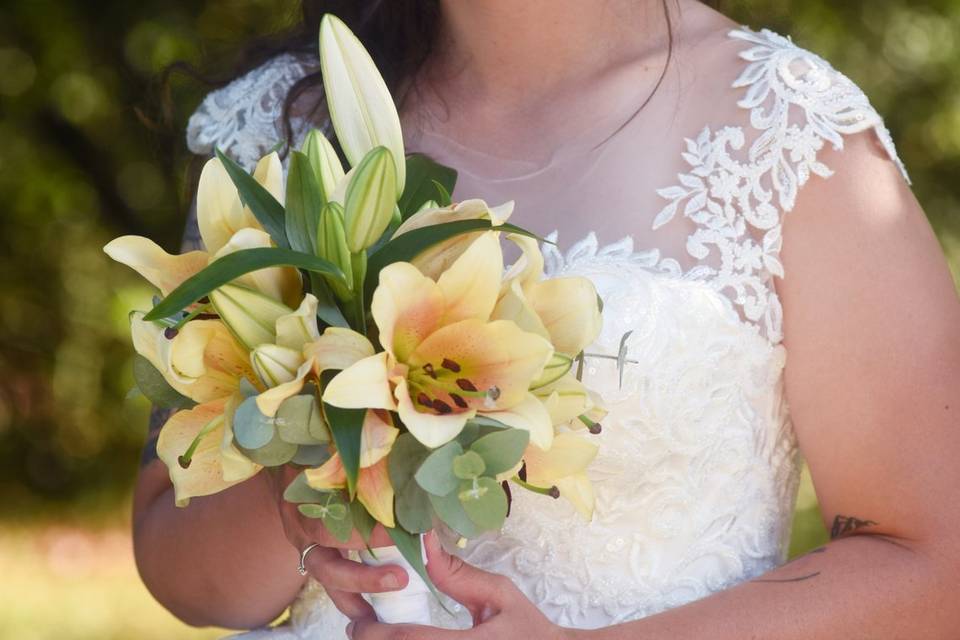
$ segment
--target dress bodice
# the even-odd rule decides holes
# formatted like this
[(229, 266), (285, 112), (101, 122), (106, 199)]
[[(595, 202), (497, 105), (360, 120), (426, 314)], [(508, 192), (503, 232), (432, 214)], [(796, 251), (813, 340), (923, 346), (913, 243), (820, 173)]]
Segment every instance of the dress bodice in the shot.
[[(779, 257), (783, 216), (794, 208), (799, 190), (814, 176), (828, 178), (832, 172), (817, 156), (827, 142), (841, 150), (844, 136), (871, 130), (894, 162), (899, 163), (888, 132), (860, 89), (822, 59), (774, 33), (739, 29), (728, 35), (738, 47), (740, 66), (729, 85), (733, 104), (729, 123), (702, 123), (676, 138), (675, 157), (658, 161), (670, 171), (643, 202), (657, 202), (648, 218), (636, 218), (621, 240), (604, 241), (591, 229), (572, 245), (564, 223), (554, 245), (544, 245), (548, 276), (576, 274), (591, 278), (604, 302), (604, 328), (590, 353), (615, 357), (626, 342), (629, 362), (621, 371), (614, 360), (592, 357), (587, 362), (585, 381), (602, 394), (610, 411), (599, 439), (600, 453), (588, 472), (597, 492), (595, 517), (587, 523), (566, 503), (519, 490), (502, 534), (473, 542), (461, 552), (467, 561), (511, 578), (555, 623), (590, 629), (653, 614), (703, 597), (763, 573), (785, 560), (799, 470), (799, 455), (783, 388), (782, 312), (773, 279), (786, 277)], [(209, 96), (190, 122), (188, 138), (193, 151), (209, 155), (214, 144), (250, 166), (280, 138), (279, 97), (311, 64), (288, 54)], [(293, 607), (289, 624), (272, 631), (253, 632), (248, 638), (340, 638), (346, 623), (318, 585), (310, 584)], [(470, 623), (464, 613), (453, 621), (437, 610), (438, 625), (463, 626)], [(482, 181), (470, 180), (453, 195), (489, 197), (489, 193), (460, 193), (460, 189), (486, 189)], [(524, 180), (511, 179), (504, 188), (523, 190)], [(294, 129), (302, 135), (307, 127), (300, 121)], [(598, 189), (629, 189), (615, 183)]]

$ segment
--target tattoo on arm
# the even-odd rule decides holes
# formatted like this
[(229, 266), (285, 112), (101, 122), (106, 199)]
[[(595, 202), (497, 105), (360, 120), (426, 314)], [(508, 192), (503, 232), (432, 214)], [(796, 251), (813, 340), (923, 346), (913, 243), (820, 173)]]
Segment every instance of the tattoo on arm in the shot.
[(837, 515), (834, 520), (831, 528), (830, 535), (830, 539), (836, 539), (846, 534), (851, 533), (859, 529), (877, 525), (877, 522), (869, 520), (864, 520), (851, 516)]
[(174, 412), (174, 410), (156, 407), (152, 407), (150, 415), (148, 430), (148, 436), (141, 457), (140, 466), (144, 467), (154, 460), (158, 458), (156, 447), (159, 434), (161, 428)]

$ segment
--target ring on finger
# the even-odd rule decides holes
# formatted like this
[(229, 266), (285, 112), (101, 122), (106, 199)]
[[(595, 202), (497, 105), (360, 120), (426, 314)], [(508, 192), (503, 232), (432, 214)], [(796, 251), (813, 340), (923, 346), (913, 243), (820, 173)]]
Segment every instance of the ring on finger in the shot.
[(301, 576), (305, 576), (307, 574), (307, 570), (305, 564), (308, 554), (315, 548), (321, 546), (319, 543), (312, 543), (302, 550), (300, 554), (300, 559), (298, 568), (298, 572)]

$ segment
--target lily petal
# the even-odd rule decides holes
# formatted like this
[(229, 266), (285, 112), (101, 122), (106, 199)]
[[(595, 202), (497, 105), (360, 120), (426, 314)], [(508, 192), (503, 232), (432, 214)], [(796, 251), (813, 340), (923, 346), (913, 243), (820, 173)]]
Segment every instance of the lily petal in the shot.
[[(167, 466), (175, 491), (175, 498), (177, 506), (185, 506), (192, 497), (214, 494), (254, 475), (260, 468), (255, 465), (249, 468), (246, 477), (225, 479), (221, 453), (224, 425), (224, 410), (227, 399), (223, 398), (175, 413), (162, 428), (157, 443), (158, 456)], [(206, 431), (193, 453), (189, 467), (185, 469), (179, 464), (178, 458), (185, 453), (199, 433)]]
[(359, 408), (396, 410), (397, 406), (391, 393), (389, 379), (389, 372), (387, 364), (388, 353), (382, 352), (358, 361), (336, 375), (325, 388), (322, 401), (341, 408)]
[(526, 430), (530, 433), (530, 442), (544, 451), (550, 449), (554, 439), (554, 430), (550, 415), (542, 402), (532, 394), (528, 393), (523, 401), (507, 410), (492, 412), (486, 412), (482, 414), (514, 428)]
[(372, 296), (371, 313), (380, 331), (380, 343), (399, 360), (404, 361), (423, 340), (435, 330), (444, 314), (444, 295), (437, 283), (421, 274), (411, 263), (397, 262), (380, 271), (379, 285)]
[[(297, 269), (289, 267), (270, 267), (248, 273), (235, 280), (233, 284), (243, 286), (259, 292), (292, 308), (297, 308), (302, 299), (302, 280)], [(250, 228), (237, 231), (215, 254), (214, 260), (241, 250), (256, 248), (266, 248), (274, 246), (269, 234), (259, 229)]]
[(396, 526), (394, 518), (393, 507), (395, 493), (389, 477), (387, 462), (385, 457), (372, 466), (361, 470), (357, 481), (357, 498), (364, 506), (373, 518), (388, 528), (392, 528)]
[(554, 484), (559, 489), (561, 497), (571, 502), (578, 512), (588, 520), (592, 520), (595, 507), (595, 496), (593, 486), (586, 474), (583, 472), (557, 480)]
[(388, 455), (400, 432), (393, 424), (388, 413), (381, 411), (368, 411), (363, 424), (361, 436), (360, 461), (361, 469), (371, 467)]
[(219, 159), (213, 157), (204, 166), (199, 180), (197, 194), (197, 221), (202, 240), (207, 251), (213, 255), (224, 246), (237, 231), (248, 228), (263, 230), (260, 224), (249, 210), (243, 206), (235, 186)]
[(557, 351), (574, 357), (595, 340), (602, 327), (602, 317), (599, 309), (596, 289), (588, 279), (580, 277), (569, 277), (544, 280), (533, 284), (527, 290), (527, 296), (550, 335), (550, 339)]
[(277, 152), (274, 151), (261, 158), (258, 162), (254, 171), (253, 175), (256, 181), (268, 191), (280, 204), (284, 204), (285, 192), (282, 163)]
[(350, 329), (338, 327), (328, 327), (321, 336), (303, 347), (304, 356), (314, 361), (314, 372), (318, 377), (324, 370), (341, 370), (346, 369), (356, 363), (375, 354), (375, 350), (371, 342), (363, 335)]
[(524, 455), (526, 466), (527, 481), (536, 486), (549, 486), (561, 479), (584, 471), (597, 455), (598, 446), (586, 438), (573, 433), (566, 432), (555, 435), (551, 448), (545, 450), (529, 445)]
[(288, 381), (266, 390), (256, 397), (256, 404), (261, 413), (267, 416), (274, 417), (284, 401), (300, 392), (303, 388), (306, 377), (313, 368), (313, 363), (307, 359), (299, 368), (294, 378)]
[(326, 490), (346, 487), (346, 474), (339, 453), (334, 453), (324, 464), (317, 468), (307, 469), (304, 472), (307, 483), (311, 488), (318, 490)]
[(402, 422), (416, 439), (424, 445), (430, 448), (436, 448), (450, 441), (462, 431), (467, 421), (476, 414), (475, 410), (470, 410), (459, 413), (453, 413), (442, 415), (420, 412), (414, 407), (405, 378), (398, 377), (394, 380), (396, 384), (395, 393), (398, 413)]
[(276, 331), (277, 339), (276, 344), (292, 349), (301, 350), (306, 344), (317, 340), (320, 336), (317, 324), (317, 313), (318, 301), (316, 297), (311, 294), (306, 294), (299, 307), (293, 313), (282, 316), (276, 320)]
[(208, 254), (202, 251), (193, 251), (179, 255), (169, 254), (153, 241), (143, 237), (127, 235), (115, 239), (104, 247), (104, 252), (114, 260), (132, 268), (158, 289), (165, 296), (187, 279), (200, 271), (207, 266)]
[(437, 283), (443, 294), (447, 306), (441, 323), (448, 324), (467, 319), (488, 320), (497, 302), (500, 288), (503, 259), (498, 234), (493, 232), (488, 232), (480, 235), (458, 259), (439, 278)]

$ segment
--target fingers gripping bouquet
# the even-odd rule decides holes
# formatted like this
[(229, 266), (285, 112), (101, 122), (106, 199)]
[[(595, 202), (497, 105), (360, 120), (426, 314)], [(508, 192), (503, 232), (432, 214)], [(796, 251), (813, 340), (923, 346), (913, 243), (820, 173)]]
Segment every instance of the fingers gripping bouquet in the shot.
[[(220, 152), (203, 168), (197, 196), (198, 223), (206, 250), (171, 256), (145, 237), (120, 237), (104, 250), (148, 279), (162, 294), (150, 311), (131, 314), (137, 385), (156, 404), (180, 409), (163, 427), (156, 447), (170, 474), (178, 504), (227, 489), (266, 468), (294, 465), (301, 470), (284, 495), (306, 517), (319, 519), (334, 537), (346, 541), (356, 529), (367, 542), (377, 522), (383, 525), (413, 572), (408, 590), (420, 588), (423, 597), (389, 613), (387, 600), (373, 603), (389, 621), (423, 621), (428, 582), (417, 535), (441, 524), (466, 539), (501, 528), (508, 511), (508, 484), (570, 501), (589, 518), (594, 498), (585, 470), (597, 451), (589, 435), (604, 411), (576, 374), (578, 360), (601, 328), (598, 296), (589, 281), (579, 278), (543, 280), (543, 260), (535, 236), (506, 222), (513, 204), (490, 208), (481, 200), (450, 202), (456, 173), (419, 155), (405, 156), (398, 115), (382, 78), (357, 39), (338, 18), (326, 16), (319, 32), (322, 69), (332, 122), (350, 170), (346, 171), (332, 145), (318, 130), (310, 133), (300, 151), (291, 151), (286, 181), (276, 152), (261, 159), (252, 176)], [(520, 247), (523, 257), (505, 274), (500, 234)]]

